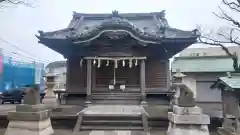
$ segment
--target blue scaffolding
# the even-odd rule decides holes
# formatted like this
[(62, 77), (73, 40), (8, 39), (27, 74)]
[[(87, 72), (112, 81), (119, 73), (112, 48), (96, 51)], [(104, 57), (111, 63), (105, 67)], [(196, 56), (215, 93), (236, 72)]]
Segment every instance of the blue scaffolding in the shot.
[(0, 92), (2, 92), (13, 88), (17, 88), (22, 87), (28, 85), (40, 84), (40, 92), (43, 92), (44, 90), (44, 81), (43, 77), (44, 71), (44, 64), (34, 62), (30, 63), (14, 60), (10, 57), (6, 56), (0, 56), (2, 58), (0, 58), (2, 62), (1, 64), (1, 68), (0, 87)]

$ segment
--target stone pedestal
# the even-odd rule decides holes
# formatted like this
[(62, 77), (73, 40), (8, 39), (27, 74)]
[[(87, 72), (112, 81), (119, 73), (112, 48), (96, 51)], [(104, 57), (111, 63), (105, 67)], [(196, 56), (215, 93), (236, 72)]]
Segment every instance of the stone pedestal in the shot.
[(40, 104), (36, 105), (17, 105), (16, 108), (16, 112), (9, 112), (8, 115), (9, 123), (4, 135), (52, 135), (54, 132), (51, 124), (50, 117), (50, 112), (46, 109), (44, 105)]
[(210, 120), (209, 116), (205, 115), (202, 113), (202, 109), (196, 106), (194, 107), (180, 107), (176, 105), (174, 105), (173, 108), (173, 112), (170, 112), (168, 113), (169, 125), (167, 133), (167, 135), (209, 135), (208, 124), (210, 124)]
[(48, 90), (43, 100), (43, 105), (44, 103), (48, 110), (49, 109), (55, 109), (59, 107), (59, 102), (56, 96), (53, 91), (54, 90)]
[(220, 126), (217, 131), (219, 135), (240, 135), (240, 130), (238, 126), (237, 128), (237, 125), (236, 120), (232, 119), (224, 118), (224, 120), (221, 128)]

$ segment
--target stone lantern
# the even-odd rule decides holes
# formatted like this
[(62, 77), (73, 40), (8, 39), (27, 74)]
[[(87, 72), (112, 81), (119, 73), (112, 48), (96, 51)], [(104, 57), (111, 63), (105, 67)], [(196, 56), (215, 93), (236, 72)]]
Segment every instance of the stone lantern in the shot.
[(182, 74), (178, 68), (177, 71), (172, 77), (172, 89), (174, 89), (175, 93), (172, 100), (171, 106), (174, 105), (178, 104), (178, 103), (180, 96), (181, 91), (180, 90), (181, 85), (183, 85), (183, 79), (186, 75), (183, 74), (183, 72)]
[(173, 80), (173, 84), (183, 83), (183, 79), (186, 75), (180, 72), (180, 69), (177, 69), (175, 74), (172, 76)]
[(172, 103), (172, 112), (168, 112), (169, 126), (168, 125), (167, 135), (209, 135), (208, 125), (210, 122), (209, 116), (205, 115), (202, 113), (202, 109), (196, 106), (195, 97), (194, 99), (193, 91), (189, 86), (187, 83), (186, 79), (184, 74), (180, 72), (179, 68), (176, 73), (173, 76), (173, 81), (172, 88), (177, 91), (176, 92)]

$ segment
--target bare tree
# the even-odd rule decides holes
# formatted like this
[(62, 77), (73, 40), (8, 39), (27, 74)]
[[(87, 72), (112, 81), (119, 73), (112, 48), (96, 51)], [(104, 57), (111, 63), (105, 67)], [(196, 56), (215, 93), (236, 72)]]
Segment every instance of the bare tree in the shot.
[(21, 4), (24, 5), (28, 6), (32, 6), (32, 2), (31, 2), (28, 0), (0, 0), (0, 8), (2, 8), (7, 7), (7, 6), (12, 4), (13, 5)]
[[(239, 46), (240, 48), (240, 41), (239, 37), (240, 31), (240, 22), (237, 20), (239, 19), (230, 15), (230, 14), (223, 10), (223, 8), (219, 6), (220, 13), (213, 13), (215, 16), (229, 23), (228, 29), (220, 29), (220, 31), (216, 32), (215, 35), (213, 34), (208, 35), (204, 34), (203, 33), (200, 29), (201, 34), (202, 33), (200, 37), (199, 38), (199, 42), (205, 44), (211, 45), (214, 46), (218, 46), (222, 48), (222, 50), (226, 52), (226, 54), (230, 56), (233, 61), (233, 68), (234, 68), (236, 72), (240, 72), (240, 66), (238, 62), (238, 58), (236, 54), (236, 53), (229, 52), (231, 51), (224, 45), (229, 44), (234, 44)], [(240, 0), (234, 0), (230, 2), (231, 1), (226, 0), (222, 0), (223, 3), (230, 11), (235, 12), (240, 14)]]

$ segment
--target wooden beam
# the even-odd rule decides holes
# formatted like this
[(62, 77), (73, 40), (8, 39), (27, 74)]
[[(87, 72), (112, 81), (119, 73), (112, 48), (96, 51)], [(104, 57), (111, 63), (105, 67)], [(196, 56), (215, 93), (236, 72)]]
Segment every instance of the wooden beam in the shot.
[(84, 59), (90, 60), (95, 59), (108, 60), (126, 60), (133, 59), (144, 60), (147, 58), (145, 57), (84, 57)]

